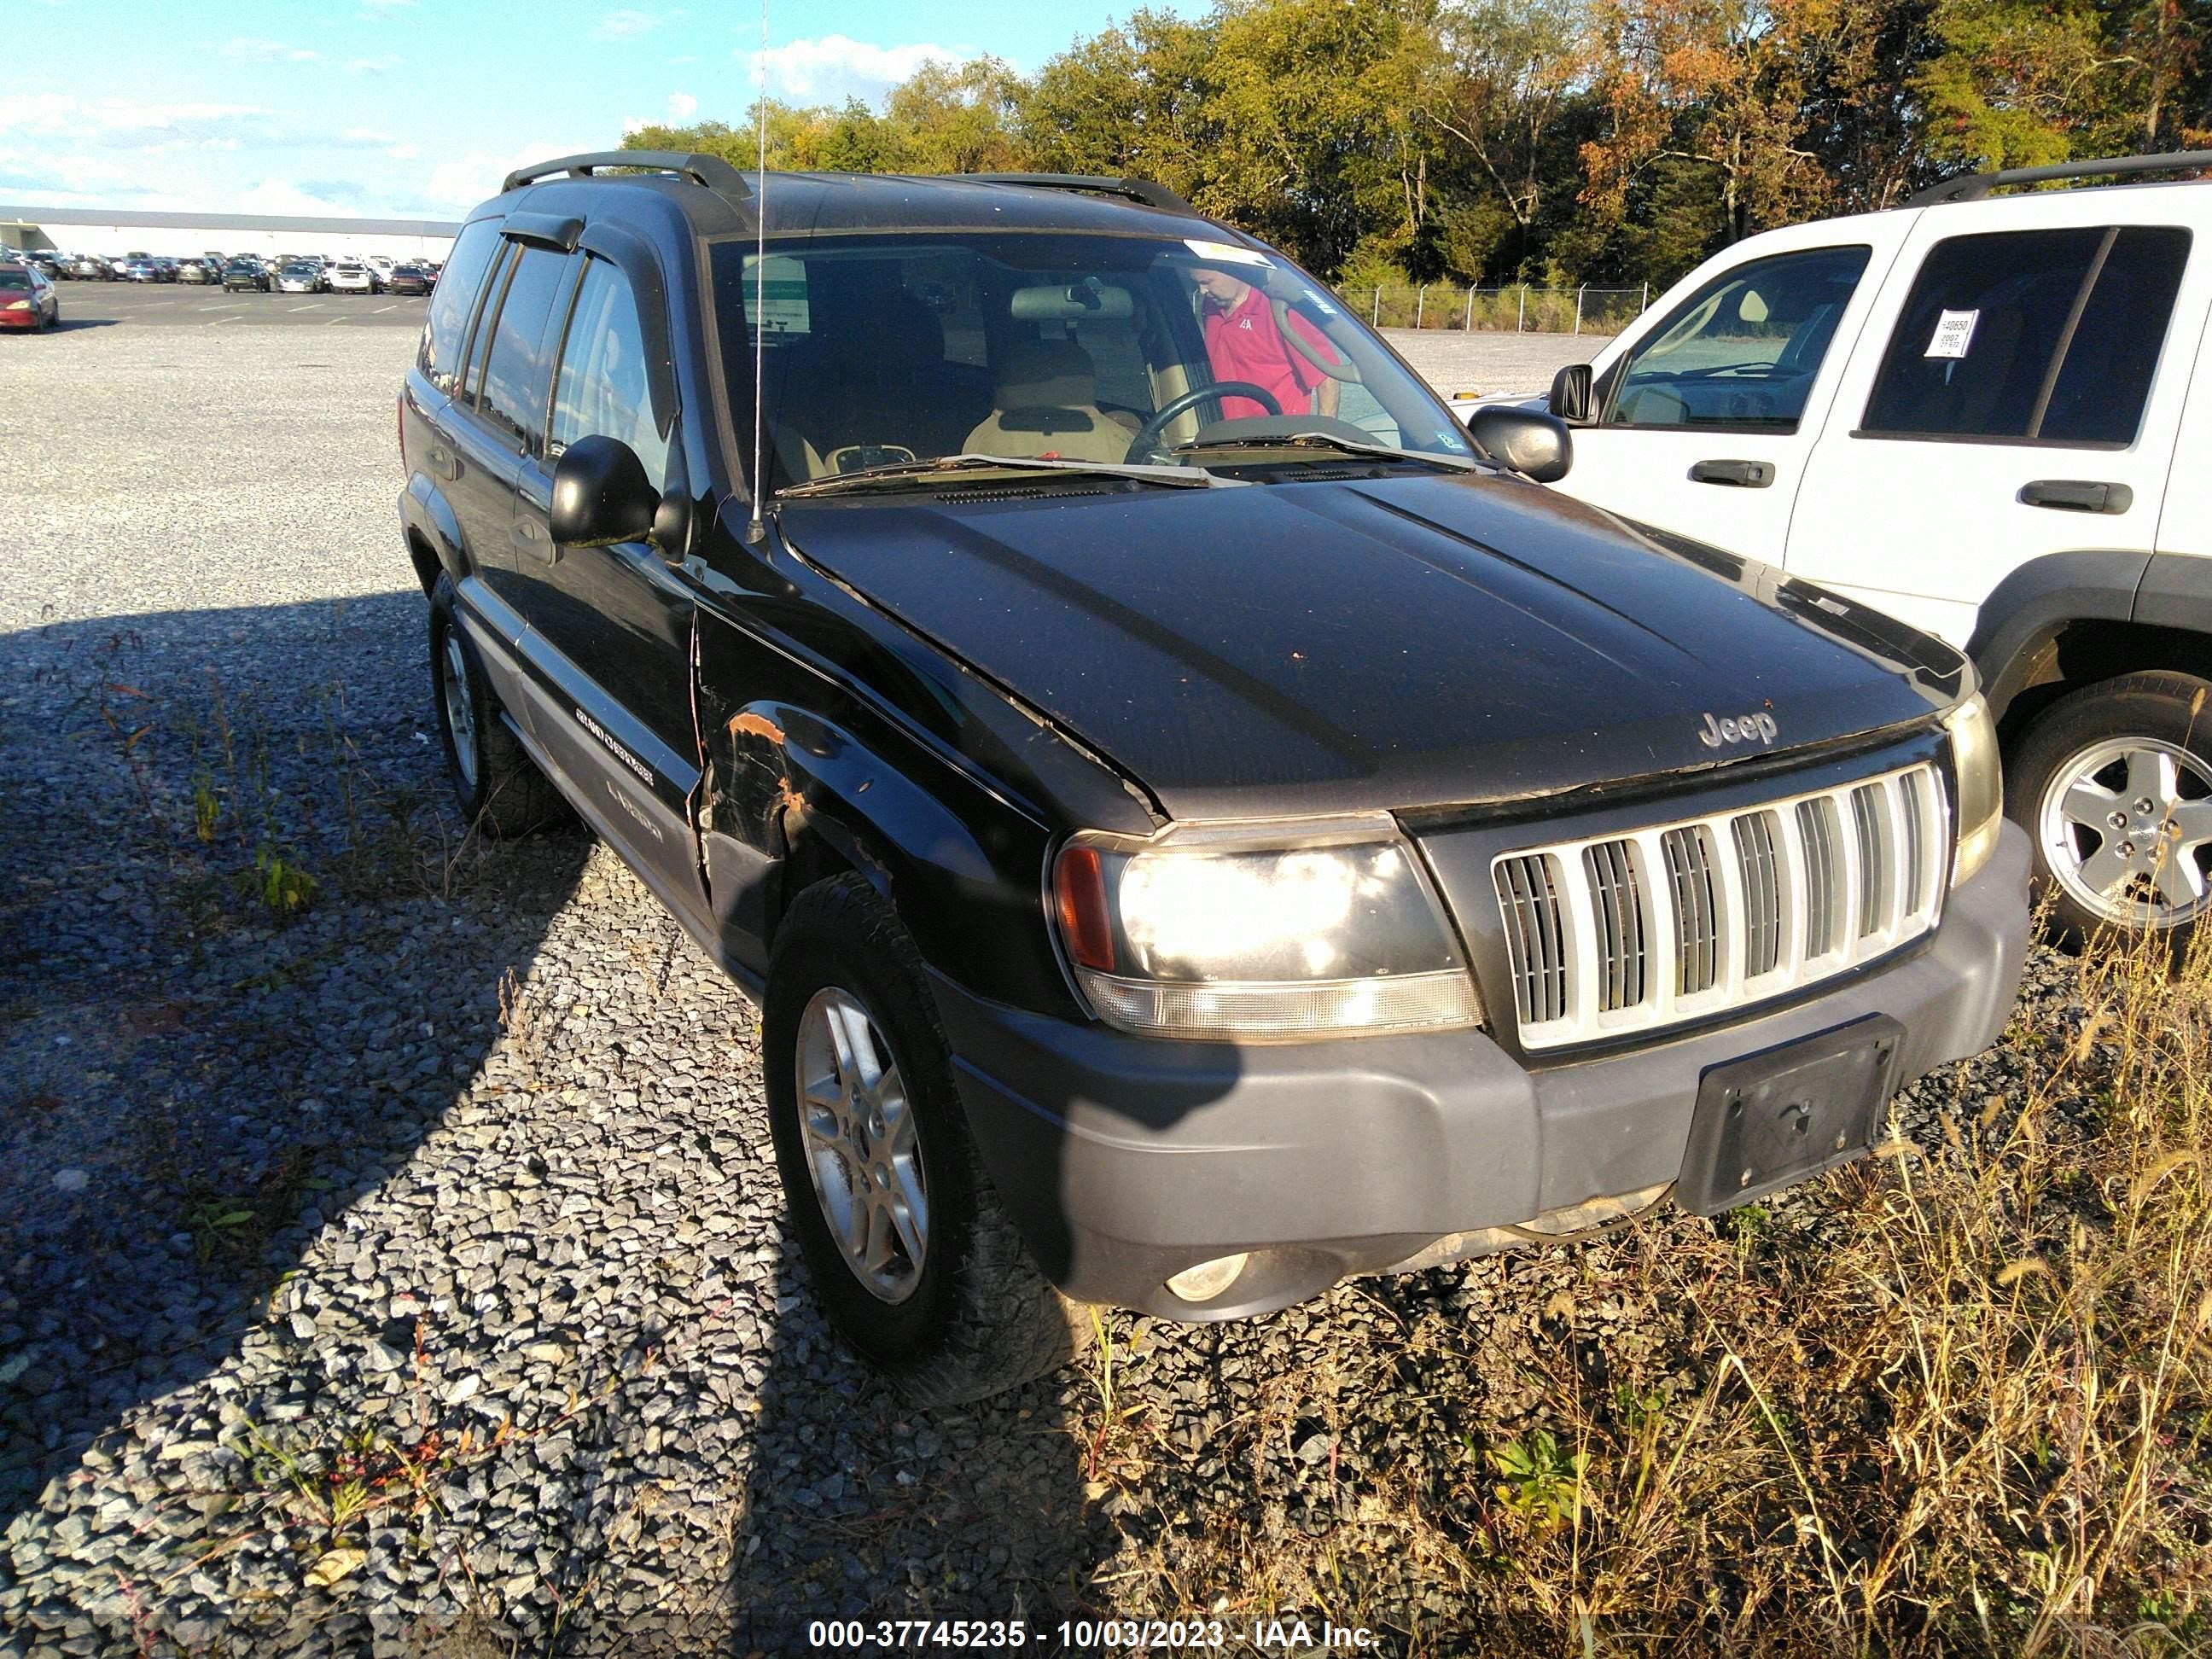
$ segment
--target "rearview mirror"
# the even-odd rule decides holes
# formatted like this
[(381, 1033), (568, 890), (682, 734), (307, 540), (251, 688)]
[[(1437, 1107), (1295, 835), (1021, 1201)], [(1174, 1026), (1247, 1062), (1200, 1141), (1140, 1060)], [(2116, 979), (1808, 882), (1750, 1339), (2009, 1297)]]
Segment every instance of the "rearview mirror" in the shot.
[(1587, 423), (1592, 419), (1593, 374), (1589, 363), (1565, 366), (1556, 373), (1548, 397), (1549, 411), (1565, 422)]
[(595, 434), (571, 443), (555, 463), (548, 527), (556, 544), (594, 546), (647, 538), (661, 501), (635, 451), (619, 440)]
[(1510, 405), (1479, 408), (1468, 420), (1469, 434), (1479, 450), (1492, 460), (1539, 483), (1551, 483), (1568, 475), (1572, 461), (1571, 436), (1565, 422), (1553, 414)]

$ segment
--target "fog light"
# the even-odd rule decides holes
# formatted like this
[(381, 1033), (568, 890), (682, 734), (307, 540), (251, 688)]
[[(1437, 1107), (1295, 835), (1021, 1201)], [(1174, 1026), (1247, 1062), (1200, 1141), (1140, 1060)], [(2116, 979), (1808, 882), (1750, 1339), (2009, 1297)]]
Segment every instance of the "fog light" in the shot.
[(1167, 1289), (1182, 1301), (1194, 1304), (1206, 1302), (1221, 1295), (1235, 1282), (1249, 1260), (1249, 1253), (1241, 1253), (1198, 1264), (1165, 1280)]

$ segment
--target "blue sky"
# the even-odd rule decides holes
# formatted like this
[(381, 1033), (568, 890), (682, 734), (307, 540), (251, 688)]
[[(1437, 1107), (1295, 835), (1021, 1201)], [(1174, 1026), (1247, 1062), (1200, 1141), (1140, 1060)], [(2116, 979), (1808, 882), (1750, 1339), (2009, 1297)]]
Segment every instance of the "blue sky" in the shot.
[[(10, 15), (0, 88), (0, 202), (190, 210), (452, 217), (495, 191), (504, 171), (526, 160), (616, 145), (626, 126), (646, 121), (741, 118), (751, 98), (761, 33), (757, 4), (573, 3), (573, 0), (0, 0)], [(1132, 9), (1104, 1), (967, 0), (955, 7), (872, 0), (769, 0), (769, 90), (798, 102), (874, 100), (923, 60), (997, 54), (1025, 72)]]

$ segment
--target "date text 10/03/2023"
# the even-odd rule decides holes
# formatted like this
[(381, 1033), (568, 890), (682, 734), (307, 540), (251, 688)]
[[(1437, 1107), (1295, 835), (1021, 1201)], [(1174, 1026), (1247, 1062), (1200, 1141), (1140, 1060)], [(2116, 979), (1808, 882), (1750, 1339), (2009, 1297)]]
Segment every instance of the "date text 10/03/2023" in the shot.
[(817, 1649), (1015, 1649), (1034, 1642), (1056, 1644), (1059, 1648), (1153, 1650), (1194, 1649), (1287, 1652), (1299, 1650), (1366, 1651), (1376, 1647), (1376, 1636), (1364, 1627), (1278, 1619), (1239, 1623), (1219, 1620), (1083, 1620), (1033, 1626), (1024, 1620), (816, 1620), (808, 1625), (809, 1646)]

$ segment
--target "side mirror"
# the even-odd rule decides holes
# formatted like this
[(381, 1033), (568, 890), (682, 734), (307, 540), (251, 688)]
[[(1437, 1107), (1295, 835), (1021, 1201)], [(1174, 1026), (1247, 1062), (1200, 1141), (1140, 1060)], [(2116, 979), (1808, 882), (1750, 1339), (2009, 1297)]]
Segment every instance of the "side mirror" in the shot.
[(1593, 376), (1591, 366), (1586, 363), (1565, 366), (1557, 372), (1552, 385), (1547, 403), (1551, 413), (1565, 422), (1587, 423), (1593, 419)]
[(1571, 436), (1565, 422), (1553, 414), (1512, 406), (1490, 406), (1479, 409), (1468, 418), (1468, 432), (1477, 447), (1490, 459), (1535, 482), (1547, 484), (1565, 477), (1572, 465)]
[(595, 434), (571, 443), (556, 461), (553, 473), (548, 528), (556, 544), (594, 546), (647, 538), (661, 501), (635, 452), (619, 440)]

